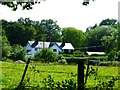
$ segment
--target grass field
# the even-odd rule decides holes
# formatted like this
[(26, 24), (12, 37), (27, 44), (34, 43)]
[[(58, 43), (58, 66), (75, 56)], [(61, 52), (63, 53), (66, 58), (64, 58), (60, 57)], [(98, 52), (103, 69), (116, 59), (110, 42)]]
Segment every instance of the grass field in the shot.
[[(61, 65), (39, 64), (32, 63), (32, 64), (30, 63), (27, 71), (25, 79), (27, 83), (27, 86), (32, 86), (43, 85), (41, 84), (44, 78), (46, 78), (50, 75), (51, 75), (55, 82), (60, 81), (71, 78), (72, 76), (77, 83), (77, 65)], [(0, 78), (0, 84), (2, 87), (3, 88), (15, 88), (19, 83), (21, 79), (25, 66), (25, 64), (12, 63), (6, 62), (0, 62), (0, 64), (3, 64), (0, 67), (2, 70), (2, 78)], [(118, 67), (113, 67), (97, 66), (89, 66), (95, 69), (95, 71), (98, 67), (98, 69), (97, 73), (98, 71), (97, 77), (101, 78), (101, 80), (105, 81), (110, 80), (110, 79), (112, 76), (117, 77), (119, 75), (118, 72)], [(94, 80), (94, 77), (96, 76), (90, 75), (88, 78), (87, 82), (86, 87), (89, 86), (95, 86), (93, 85), (97, 84), (97, 80)], [(118, 88), (118, 81), (116, 81), (114, 87)]]

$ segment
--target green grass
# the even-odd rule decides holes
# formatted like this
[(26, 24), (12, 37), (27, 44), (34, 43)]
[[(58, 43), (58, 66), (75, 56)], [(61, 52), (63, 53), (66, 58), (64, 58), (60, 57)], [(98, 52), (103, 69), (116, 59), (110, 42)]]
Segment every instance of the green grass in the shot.
[[(71, 78), (71, 74), (76, 75), (73, 77), (76, 81), (77, 83), (77, 65), (57, 65), (41, 64), (35, 64), (34, 66), (34, 63), (30, 63), (26, 74), (25, 80), (29, 80), (27, 79), (30, 78), (30, 80), (27, 84), (28, 86), (35, 85), (33, 86), (41, 85), (41, 82), (43, 79), (48, 77), (48, 75), (51, 75), (52, 77), (55, 81), (60, 81)], [(21, 64), (5, 62), (0, 62), (0, 64), (3, 64), (0, 67), (1, 69), (2, 67), (2, 78), (0, 78), (0, 84), (2, 84), (2, 88), (15, 88), (19, 83), (21, 79), (25, 66), (25, 64)], [(112, 76), (116, 76), (115, 77), (119, 75), (118, 72), (118, 67), (109, 67), (101, 66), (95, 67), (97, 66), (91, 66), (95, 69), (98, 68), (98, 76), (102, 76), (104, 80), (109, 80), (111, 75)], [(94, 80), (94, 76), (93, 75), (88, 77), (87, 85), (85, 86), (94, 86), (94, 85), (96, 82), (96, 80)], [(118, 82), (116, 82), (115, 85), (115, 87), (118, 87)], [(104, 76), (106, 76), (110, 76), (107, 78)]]

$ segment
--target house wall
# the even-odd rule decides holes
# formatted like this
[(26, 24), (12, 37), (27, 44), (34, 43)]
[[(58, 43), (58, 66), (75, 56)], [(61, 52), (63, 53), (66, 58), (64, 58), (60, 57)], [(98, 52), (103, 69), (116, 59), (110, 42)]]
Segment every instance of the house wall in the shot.
[(36, 53), (40, 51), (42, 49), (40, 48), (32, 48), (31, 51), (31, 55), (34, 56), (35, 54)]
[(29, 51), (28, 53), (27, 51), (27, 55), (30, 56), (34, 56), (35, 52), (35, 48), (33, 48), (28, 44), (26, 48), (28, 52)]

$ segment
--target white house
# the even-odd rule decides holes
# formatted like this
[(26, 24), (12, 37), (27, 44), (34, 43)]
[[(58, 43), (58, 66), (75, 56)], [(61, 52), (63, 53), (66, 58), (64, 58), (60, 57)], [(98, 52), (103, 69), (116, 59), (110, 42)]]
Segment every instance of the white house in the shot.
[(38, 51), (39, 51), (43, 48), (49, 48), (55, 52), (57, 54), (66, 52), (71, 53), (72, 50), (74, 50), (74, 48), (71, 43), (67, 43), (53, 42), (46, 42), (38, 41), (40, 42), (32, 41), (28, 41), (28, 43), (26, 47), (27, 51), (27, 54), (30, 56), (34, 56), (34, 54)]

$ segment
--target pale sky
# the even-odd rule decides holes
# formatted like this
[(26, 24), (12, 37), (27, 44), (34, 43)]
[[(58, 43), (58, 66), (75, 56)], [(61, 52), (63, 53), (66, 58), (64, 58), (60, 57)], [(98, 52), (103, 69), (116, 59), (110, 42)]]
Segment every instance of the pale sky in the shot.
[(37, 21), (41, 21), (43, 19), (54, 19), (52, 20), (57, 21), (57, 23), (61, 28), (68, 27), (75, 27), (77, 29), (85, 31), (87, 27), (95, 25), (96, 23), (98, 24), (103, 20), (108, 18), (113, 19), (111, 18), (118, 19), (118, 1), (120, 1), (120, 0), (97, 0), (94, 2), (91, 1), (87, 6), (83, 6), (82, 4), (83, 0), (46, 0), (45, 2), (43, 1), (39, 4), (38, 5), (34, 5), (32, 10), (21, 10), (21, 8), (20, 8), (16, 11), (12, 11), (11, 9), (6, 6), (0, 5), (0, 19), (4, 19), (8, 21), (15, 21), (19, 19), (21, 17), (26, 18), (30, 18), (32, 20)]

